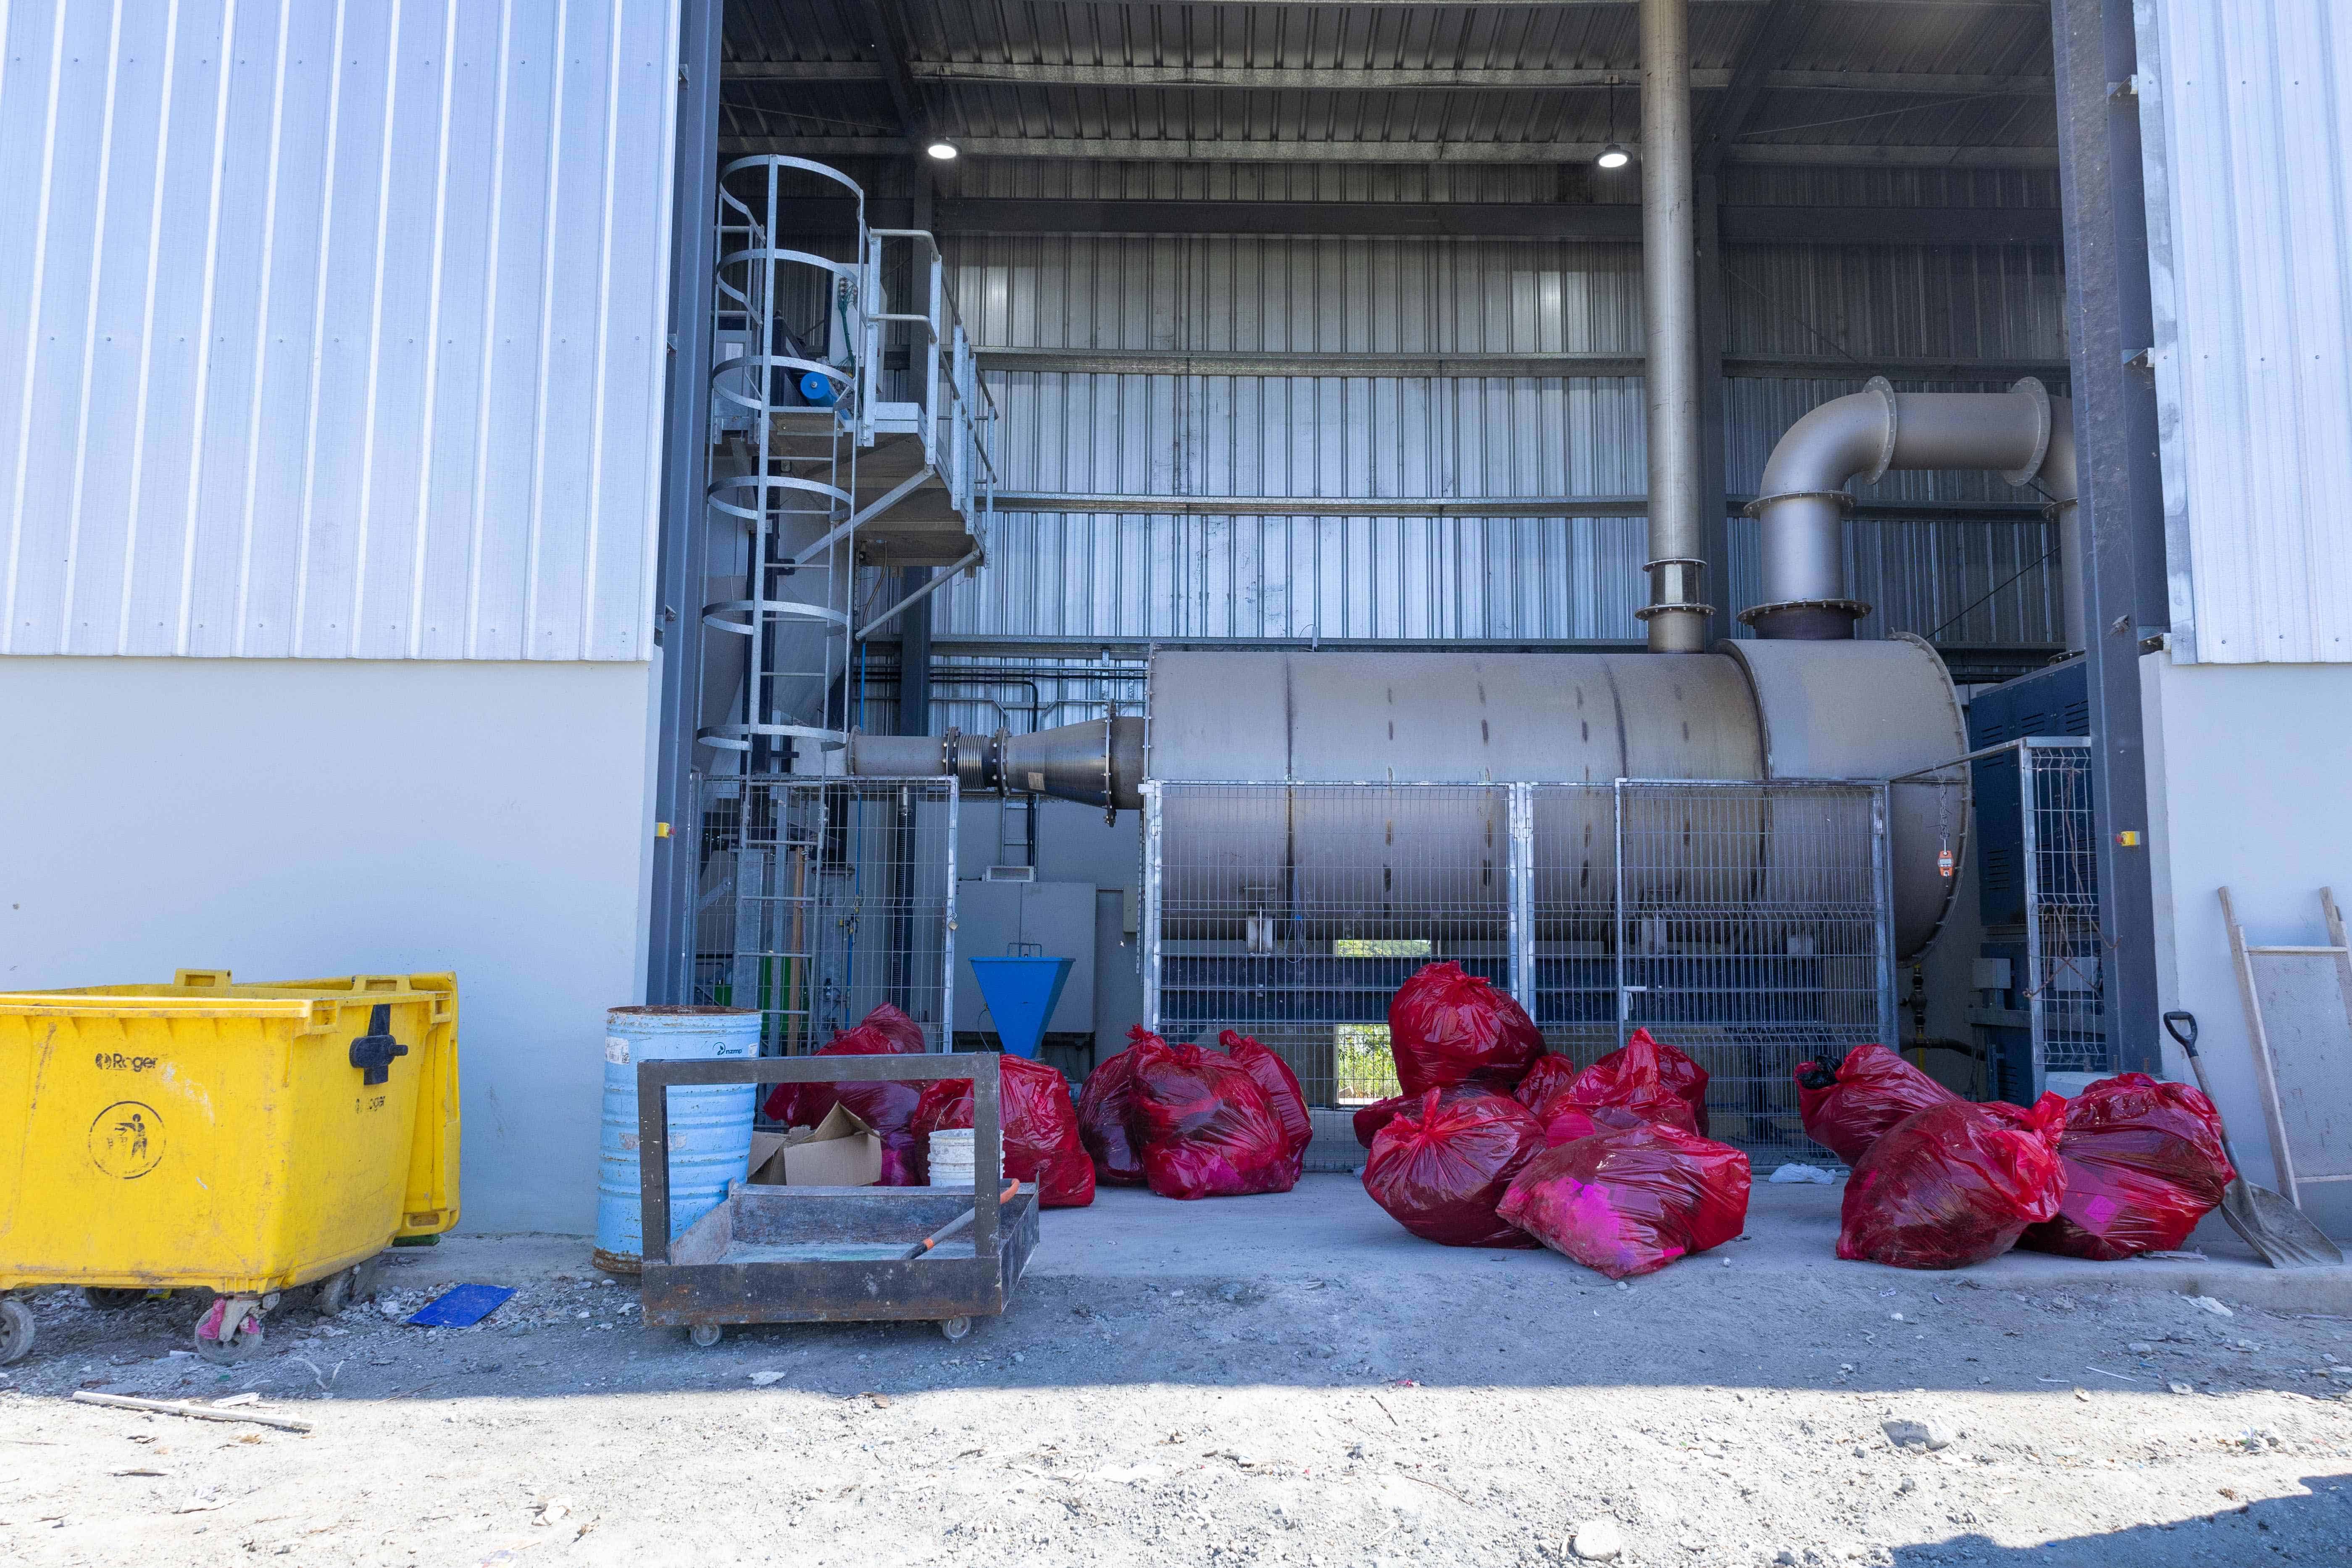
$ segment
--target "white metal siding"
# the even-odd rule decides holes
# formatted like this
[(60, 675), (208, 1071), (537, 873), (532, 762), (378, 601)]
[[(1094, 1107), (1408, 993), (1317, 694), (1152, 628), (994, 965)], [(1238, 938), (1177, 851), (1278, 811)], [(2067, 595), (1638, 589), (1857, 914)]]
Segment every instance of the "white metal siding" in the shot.
[(2352, 13), (2338, 0), (2140, 0), (2137, 9), (2174, 655), (2184, 661), (2220, 662), (2352, 662), (2352, 538), (2342, 515), (2352, 480)]
[(660, 466), (676, 81), (677, 0), (16, 0), (0, 7), (0, 653), (635, 660), (647, 658)]

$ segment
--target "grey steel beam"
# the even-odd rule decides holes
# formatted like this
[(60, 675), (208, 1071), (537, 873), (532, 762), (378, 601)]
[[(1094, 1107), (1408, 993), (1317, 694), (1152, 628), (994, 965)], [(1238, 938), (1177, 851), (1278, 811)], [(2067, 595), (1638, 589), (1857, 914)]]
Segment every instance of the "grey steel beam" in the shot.
[[(2166, 626), (2164, 520), (2153, 379), (2126, 363), (2154, 342), (2138, 100), (2131, 87), (2138, 58), (2130, 0), (2052, 0), (2052, 30), (2058, 82), (2062, 191), (2066, 228), (2068, 321), (2084, 560), (2084, 604), (2103, 943), (2111, 956), (2105, 978), (2104, 1021), (2116, 1069), (2161, 1071), (2151, 874), (2146, 839), (2147, 800), (2138, 662), (2144, 641)], [(2141, 847), (2122, 847), (2117, 833), (2142, 829)]]
[[(1633, 204), (1185, 201), (940, 197), (937, 203), (936, 231), (944, 234), (1182, 234), (1554, 238), (1600, 243), (1636, 243), (1639, 238), (1639, 207)], [(1717, 209), (1722, 243), (1908, 246), (2058, 246), (2062, 237), (2058, 210), (2034, 207), (1848, 207), (1728, 205)], [(800, 207), (809, 234), (847, 233), (855, 216), (852, 202), (813, 196)], [(867, 220), (877, 227), (921, 226), (904, 199), (868, 197)]]
[(1767, 88), (1769, 75), (1780, 65), (1811, 26), (1818, 9), (1818, 0), (1769, 0), (1751, 29), (1725, 90), (1714, 104), (1700, 137), (1696, 172), (1710, 176), (1718, 169), (1746, 127), (1756, 103)]
[(699, 872), (693, 780), (702, 692), (703, 621), (709, 531), (705, 499), (708, 479), (711, 302), (714, 279), (719, 84), (723, 0), (684, 0), (679, 21), (680, 74), (674, 172), (662, 500), (657, 545), (656, 637), (659, 653), (654, 816), (672, 831), (653, 840), (646, 998), (655, 1004), (691, 1002), (693, 921)]
[(923, 136), (928, 129), (928, 116), (907, 64), (910, 53), (892, 0), (857, 0), (856, 8), (877, 56), (877, 68), (890, 98), (906, 137), (910, 141)]
[[(1051, 512), (1087, 515), (1323, 516), (1362, 517), (1636, 517), (1646, 515), (1647, 499), (1640, 494), (1516, 497), (1294, 497), (1144, 494), (1103, 492), (997, 491), (995, 499), (998, 512)], [(1909, 501), (1855, 503), (1848, 515), (1865, 519), (1914, 521), (1981, 521), (2039, 524), (2044, 520), (2041, 503)], [(1732, 493), (1725, 498), (1726, 515), (1736, 515), (1753, 497)]]
[[(1490, 378), (1640, 376), (1645, 363), (1639, 353), (1360, 353), (1210, 351), (1190, 352), (982, 346), (973, 350), (984, 370), (1083, 374), (1202, 376), (1480, 379)], [(2063, 381), (2069, 368), (2064, 362), (1875, 358), (1863, 365), (1850, 359), (1803, 355), (1723, 355), (1724, 374), (1736, 377), (1823, 378), (1858, 381), (1877, 374), (1900, 381), (2012, 381), (2022, 374)]]
[[(1578, 142), (1319, 140), (1313, 141), (1168, 137), (957, 136), (956, 145), (965, 156), (1148, 161), (1427, 164), (1508, 164), (1589, 163), (1604, 149), (1604, 143)], [(2045, 147), (1771, 142), (1735, 145), (1726, 154), (1727, 163), (1765, 166), (2055, 168), (2056, 150)], [(908, 147), (901, 138), (834, 135), (788, 136), (741, 135), (722, 139), (721, 153), (730, 156), (774, 153), (816, 158), (900, 155)]]
[[(1072, 64), (913, 60), (906, 68), (913, 82), (974, 85), (1245, 89), (1272, 91), (1527, 90), (1601, 89), (1633, 85), (1635, 68), (1441, 67), (1414, 68)], [(2055, 87), (2048, 76), (1775, 69), (1762, 82), (1768, 89), (1924, 96), (2049, 96)], [(887, 74), (879, 64), (865, 61), (732, 61), (724, 68), (726, 80), (883, 84)], [(1697, 90), (1719, 90), (1732, 83), (1734, 72), (1723, 68), (1694, 69), (1691, 82)]]

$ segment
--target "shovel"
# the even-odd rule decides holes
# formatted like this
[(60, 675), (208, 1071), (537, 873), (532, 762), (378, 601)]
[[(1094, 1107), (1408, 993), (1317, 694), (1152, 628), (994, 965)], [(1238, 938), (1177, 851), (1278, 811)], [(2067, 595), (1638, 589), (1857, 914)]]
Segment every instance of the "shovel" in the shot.
[[(2338, 1246), (2281, 1194), (2236, 1176), (2226, 1185), (2221, 1206), (2224, 1219), (2271, 1267), (2277, 1268), (2341, 1266), (2345, 1261)], [(2187, 1054), (2200, 1087), (2210, 1101), (2212, 1096), (2196, 1044), (2200, 1028), (2192, 1013), (2173, 1010), (2162, 1016), (2167, 1031)], [(2239, 1163), (2223, 1127), (2222, 1146), (2234, 1169)]]

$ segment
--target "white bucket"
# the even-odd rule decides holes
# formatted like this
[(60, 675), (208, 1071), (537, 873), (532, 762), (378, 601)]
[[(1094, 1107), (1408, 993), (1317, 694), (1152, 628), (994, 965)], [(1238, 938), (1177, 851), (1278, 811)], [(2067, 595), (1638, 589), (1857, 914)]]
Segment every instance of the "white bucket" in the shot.
[(928, 1184), (938, 1187), (972, 1187), (976, 1181), (973, 1130), (939, 1130), (930, 1134)]

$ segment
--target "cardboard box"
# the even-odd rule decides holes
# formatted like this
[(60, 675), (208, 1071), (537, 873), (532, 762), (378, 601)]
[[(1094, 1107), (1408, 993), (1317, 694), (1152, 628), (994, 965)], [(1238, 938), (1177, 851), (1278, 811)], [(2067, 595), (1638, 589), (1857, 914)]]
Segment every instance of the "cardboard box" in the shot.
[(877, 1184), (880, 1175), (882, 1152), (879, 1136), (859, 1118), (837, 1103), (815, 1128), (798, 1128), (781, 1134), (754, 1131), (746, 1178), (752, 1184), (813, 1186), (860, 1186)]

